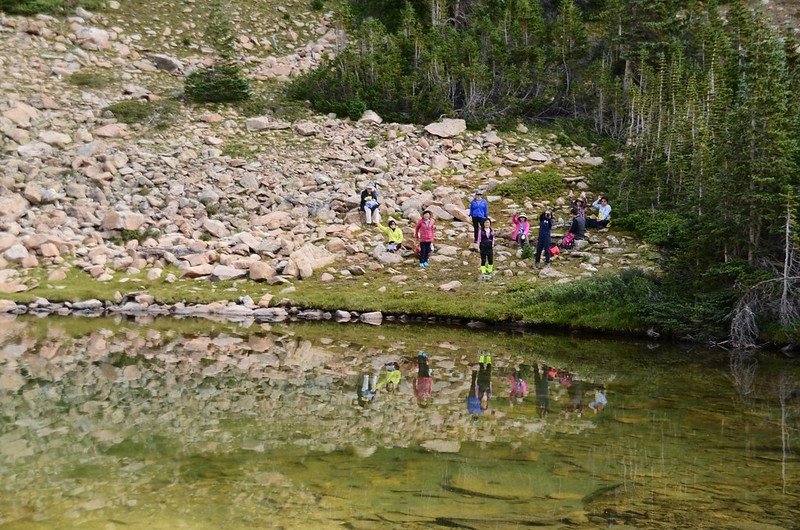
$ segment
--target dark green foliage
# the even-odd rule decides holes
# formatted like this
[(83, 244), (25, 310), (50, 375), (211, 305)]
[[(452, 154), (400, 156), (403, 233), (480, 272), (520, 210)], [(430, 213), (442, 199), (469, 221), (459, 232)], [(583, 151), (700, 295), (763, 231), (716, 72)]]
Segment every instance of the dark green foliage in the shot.
[(101, 8), (103, 4), (103, 0), (0, 0), (0, 11), (10, 14), (19, 15), (33, 15), (38, 13), (61, 14), (67, 14), (73, 11), (79, 6), (89, 10), (95, 10)]
[(505, 197), (508, 197), (520, 202), (528, 198), (533, 197), (540, 199), (555, 197), (563, 192), (564, 185), (561, 174), (555, 170), (546, 170), (539, 172), (530, 172), (520, 174), (497, 187), (494, 192)]
[(232, 23), (221, 0), (213, 0), (210, 7), (209, 22), (205, 36), (207, 43), (213, 47), (220, 61), (210, 68), (203, 68), (196, 70), (186, 77), (184, 91), (187, 98), (195, 102), (225, 103), (241, 101), (249, 98), (251, 94), (249, 81), (245, 78), (240, 68), (233, 60), (235, 53), (235, 38)]
[(198, 69), (190, 74), (185, 81), (185, 94), (188, 99), (195, 102), (203, 102), (224, 103), (245, 100), (250, 96), (250, 89), (248, 80), (244, 78), (239, 67), (232, 64), (219, 64), (213, 67)]
[(159, 129), (165, 129), (173, 124), (180, 109), (178, 102), (170, 100), (144, 101), (140, 100), (124, 100), (112, 104), (104, 109), (110, 112), (120, 121), (127, 124), (140, 123)]
[(534, 256), (534, 251), (533, 247), (529, 244), (525, 244), (522, 248), (521, 257), (521, 259), (525, 260), (530, 259)]
[(311, 0), (310, 5), (311, 9), (315, 11), (320, 11), (324, 9), (324, 0)]

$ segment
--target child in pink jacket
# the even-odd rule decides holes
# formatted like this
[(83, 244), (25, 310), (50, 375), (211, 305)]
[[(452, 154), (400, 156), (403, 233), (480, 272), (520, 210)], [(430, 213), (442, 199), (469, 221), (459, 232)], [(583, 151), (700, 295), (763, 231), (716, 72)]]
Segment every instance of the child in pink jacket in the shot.
[(426, 268), (429, 266), (428, 261), (435, 235), (435, 225), (432, 218), (432, 214), (430, 210), (425, 210), (416, 226), (414, 235), (419, 242), (420, 249), (419, 258), (419, 267)]
[(512, 221), (514, 225), (512, 239), (518, 243), (520, 247), (528, 245), (528, 239), (530, 226), (526, 214), (520, 213), (521, 214), (512, 216)]

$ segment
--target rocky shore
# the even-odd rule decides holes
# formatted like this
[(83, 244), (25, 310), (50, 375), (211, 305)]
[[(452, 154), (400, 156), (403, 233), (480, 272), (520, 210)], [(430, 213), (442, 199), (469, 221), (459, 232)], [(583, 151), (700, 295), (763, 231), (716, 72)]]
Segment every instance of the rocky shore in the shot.
[[(486, 189), (492, 215), (501, 225), (521, 209), (534, 216), (543, 207), (553, 207), (561, 234), (570, 221), (566, 191), (591, 193), (590, 170), (603, 162), (586, 148), (520, 124), (515, 131), (468, 131), (462, 120), (446, 120), (426, 127), (385, 122), (371, 111), (357, 121), (309, 114), (281, 118), (279, 111), (251, 117), (236, 108), (179, 105), (167, 130), (148, 123), (122, 123), (107, 107), (118, 101), (159, 102), (179, 94), (182, 76), (211, 57), (201, 45), (178, 57), (175, 38), (163, 28), (129, 35), (112, 10), (101, 15), (80, 10), (68, 19), (0, 17), (0, 86), (0, 152), (0, 295), (33, 304), (38, 296), (66, 302), (86, 298), (71, 292), (78, 278), (86, 286), (133, 280), (139, 290), (192, 278), (202, 290), (209, 280), (244, 281), (238, 288), (245, 293), (257, 283), (275, 285), (291, 301), (292, 284), (312, 278), (347, 292), (351, 283), (369, 281), (378, 289), (399, 285), (470, 296), (477, 291), (477, 253), (469, 247), (472, 234), (466, 207), (473, 188)], [(605, 231), (593, 234), (551, 268), (536, 270), (509, 241), (496, 247), (500, 294), (509, 282), (565, 283), (600, 273), (634, 267), (655, 270), (657, 253), (629, 236)], [(325, 54), (335, 53), (338, 40), (327, 15), (304, 14), (302, 35), (310, 41), (302, 46), (296, 31), (286, 26), (280, 32), (293, 47), (265, 45), (263, 36), (236, 43), (249, 74), (280, 81), (314, 67)], [(377, 183), (384, 220), (393, 216), (408, 238), (423, 209), (432, 210), (438, 226), (436, 251), (431, 260), (437, 270), (419, 275), (414, 258), (384, 252), (380, 232), (364, 224), (358, 211), (359, 193), (369, 181)], [(523, 174), (555, 171), (562, 176), (563, 194), (516, 199), (493, 193), (501, 184)], [(170, 312), (131, 300), (126, 311)], [(245, 305), (227, 311), (259, 311)], [(276, 49), (292, 52), (276, 57)], [(52, 312), (67, 310), (66, 303)]]

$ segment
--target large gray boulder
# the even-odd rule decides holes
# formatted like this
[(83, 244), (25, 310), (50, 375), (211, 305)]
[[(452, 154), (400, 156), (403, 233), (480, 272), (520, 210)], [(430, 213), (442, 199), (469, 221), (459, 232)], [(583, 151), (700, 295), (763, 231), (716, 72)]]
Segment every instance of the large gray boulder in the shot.
[(445, 118), (440, 122), (432, 123), (426, 126), (425, 130), (432, 135), (443, 138), (450, 138), (458, 135), (466, 131), (466, 122), (462, 119), (455, 119)]

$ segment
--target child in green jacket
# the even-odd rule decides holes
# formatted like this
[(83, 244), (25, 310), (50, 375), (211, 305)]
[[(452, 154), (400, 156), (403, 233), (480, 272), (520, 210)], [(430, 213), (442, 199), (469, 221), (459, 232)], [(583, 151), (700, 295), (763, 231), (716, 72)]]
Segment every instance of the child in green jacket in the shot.
[(380, 230), (387, 236), (388, 240), (386, 244), (386, 250), (390, 252), (396, 252), (402, 245), (404, 238), (403, 231), (396, 226), (396, 220), (390, 219), (387, 226), (380, 225), (380, 220), (377, 225)]

